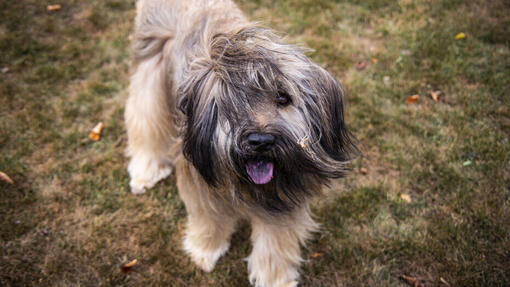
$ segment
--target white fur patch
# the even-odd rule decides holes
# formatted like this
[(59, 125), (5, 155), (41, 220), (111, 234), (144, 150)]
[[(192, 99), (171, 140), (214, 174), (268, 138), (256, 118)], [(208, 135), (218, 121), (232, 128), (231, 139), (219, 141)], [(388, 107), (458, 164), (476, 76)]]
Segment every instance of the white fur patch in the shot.
[(130, 182), (131, 192), (134, 194), (143, 194), (145, 190), (151, 188), (159, 181), (171, 174), (172, 170), (171, 163), (167, 160), (166, 162), (146, 153), (142, 153), (140, 152), (133, 156), (128, 166), (128, 171), (131, 178)]
[(228, 241), (224, 242), (220, 247), (214, 250), (209, 250), (201, 248), (194, 246), (191, 240), (186, 236), (183, 242), (183, 248), (190, 256), (197, 266), (206, 272), (210, 272), (213, 270), (216, 263), (219, 259), (222, 256), (228, 251), (230, 244)]

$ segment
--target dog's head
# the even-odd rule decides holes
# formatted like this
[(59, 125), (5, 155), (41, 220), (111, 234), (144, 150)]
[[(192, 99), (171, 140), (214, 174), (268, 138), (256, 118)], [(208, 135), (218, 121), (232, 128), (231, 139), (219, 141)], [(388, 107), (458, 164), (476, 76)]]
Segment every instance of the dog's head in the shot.
[(210, 48), (204, 56), (193, 61), (188, 70), (183, 84), (179, 86), (177, 107), (185, 114), (186, 119), (183, 128), (183, 153), (211, 187), (231, 186), (240, 199), (257, 204), (267, 210), (276, 212), (290, 210), (308, 196), (318, 192), (321, 185), (329, 179), (343, 176), (350, 153), (356, 149), (344, 122), (343, 103), (343, 89), (340, 83), (322, 68), (310, 61), (299, 47), (283, 43), (267, 29), (257, 28), (247, 28), (228, 35), (215, 35), (210, 41)]

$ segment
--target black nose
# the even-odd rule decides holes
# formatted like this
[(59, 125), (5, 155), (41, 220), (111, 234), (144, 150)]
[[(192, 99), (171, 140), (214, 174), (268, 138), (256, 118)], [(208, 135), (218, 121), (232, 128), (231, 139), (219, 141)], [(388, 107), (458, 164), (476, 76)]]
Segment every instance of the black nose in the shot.
[(267, 150), (271, 148), (275, 141), (275, 137), (274, 136), (270, 134), (260, 133), (252, 133), (248, 135), (247, 139), (252, 148), (258, 151), (260, 151)]

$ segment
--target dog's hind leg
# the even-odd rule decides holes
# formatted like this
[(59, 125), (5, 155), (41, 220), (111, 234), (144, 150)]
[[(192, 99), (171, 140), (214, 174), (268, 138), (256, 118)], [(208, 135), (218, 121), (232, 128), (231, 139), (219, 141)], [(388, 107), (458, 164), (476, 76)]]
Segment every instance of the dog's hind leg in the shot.
[(175, 132), (171, 114), (173, 97), (167, 94), (172, 91), (165, 60), (164, 55), (166, 39), (157, 39), (135, 38), (133, 44), (133, 52), (134, 56), (133, 71), (130, 82), (129, 95), (125, 112), (125, 117), (128, 136), (128, 143), (127, 154), (130, 158), (128, 169), (131, 178), (130, 183), (131, 191), (136, 194), (142, 193), (160, 180), (168, 176), (172, 170), (172, 159), (170, 153), (170, 149), (175, 142)]
[(184, 160), (180, 160), (177, 164), (176, 168), (177, 184), (180, 196), (184, 203), (188, 214), (185, 230), (185, 237), (183, 243), (183, 249), (188, 253), (192, 260), (198, 267), (207, 272), (212, 271), (219, 258), (226, 253), (230, 245), (230, 238), (235, 229), (238, 217), (228, 205), (220, 199), (212, 196), (210, 191), (208, 191), (206, 185), (200, 185), (201, 180), (197, 178), (199, 175), (191, 170), (188, 162)]
[(317, 230), (317, 225), (310, 216), (306, 208), (294, 211), (288, 218), (276, 218), (273, 222), (268, 220), (255, 217), (251, 218), (252, 226), (252, 232), (251, 239), (253, 244), (253, 248), (252, 252), (248, 258), (248, 267), (250, 283), (257, 287), (294, 287), (298, 285), (298, 281), (299, 274), (298, 269), (302, 260), (300, 254), (300, 245), (304, 244), (311, 231)]

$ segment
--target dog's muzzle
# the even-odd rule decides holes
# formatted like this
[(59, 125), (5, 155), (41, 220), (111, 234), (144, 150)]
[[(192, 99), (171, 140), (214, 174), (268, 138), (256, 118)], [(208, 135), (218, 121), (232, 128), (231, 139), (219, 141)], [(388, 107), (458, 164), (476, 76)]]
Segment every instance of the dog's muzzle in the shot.
[(273, 135), (265, 133), (252, 133), (247, 136), (248, 145), (249, 144), (252, 149), (258, 152), (261, 152), (266, 151), (272, 148), (275, 142), (275, 138)]
[(275, 138), (273, 135), (265, 133), (250, 133), (246, 138), (249, 147), (254, 153), (259, 155), (252, 159), (249, 159), (246, 163), (246, 170), (249, 176), (253, 183), (258, 184), (265, 184), (271, 181), (273, 177), (274, 168), (274, 164), (271, 160), (264, 157), (263, 154), (271, 150), (275, 143)]

